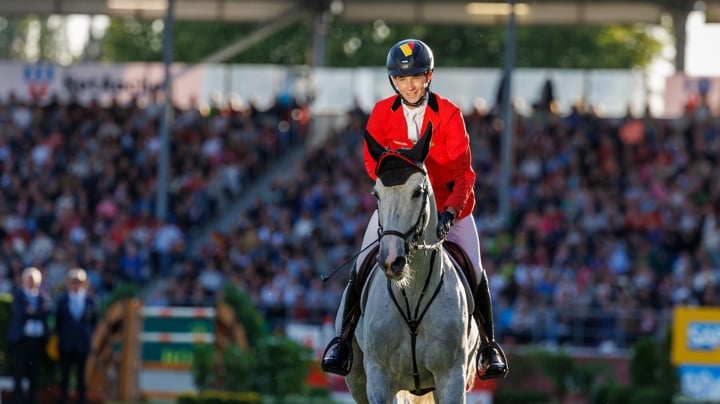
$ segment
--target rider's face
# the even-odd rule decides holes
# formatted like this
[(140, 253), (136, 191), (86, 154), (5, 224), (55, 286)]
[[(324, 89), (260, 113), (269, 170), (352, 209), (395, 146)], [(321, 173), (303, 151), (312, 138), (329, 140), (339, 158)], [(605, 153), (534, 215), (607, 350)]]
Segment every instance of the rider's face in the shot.
[(417, 103), (424, 95), (432, 73), (425, 74), (421, 73), (419, 74), (404, 76), (393, 76), (392, 79), (396, 88), (402, 97), (409, 103)]

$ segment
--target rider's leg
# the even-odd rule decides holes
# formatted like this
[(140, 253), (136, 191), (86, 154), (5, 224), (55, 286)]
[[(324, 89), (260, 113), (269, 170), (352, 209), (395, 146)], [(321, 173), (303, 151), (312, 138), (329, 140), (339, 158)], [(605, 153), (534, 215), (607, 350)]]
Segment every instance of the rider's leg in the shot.
[(480, 348), (480, 355), (478, 355), (478, 371), (483, 379), (498, 377), (504, 377), (508, 372), (507, 360), (501, 348), (494, 340), (494, 328), (492, 306), (492, 301), (486, 274), (481, 262), (478, 232), (472, 216), (468, 216), (455, 222), (446, 238), (456, 243), (465, 251), (472, 262), (478, 283), (476, 290), (474, 291), (475, 311), (474, 315), (484, 335), (483, 342)]
[(358, 301), (358, 295), (355, 284), (357, 275), (355, 265), (353, 265), (348, 283), (345, 290), (344, 297), (344, 304), (342, 308), (342, 321), (339, 335), (332, 339), (326, 348), (321, 364), (321, 368), (326, 372), (334, 373), (344, 376), (349, 373), (352, 365), (352, 343), (353, 332), (348, 327), (353, 328), (356, 320), (353, 316), (353, 309), (356, 305)]
[(492, 305), (492, 301), (486, 274), (483, 270), (475, 295), (476, 311), (479, 315), (478, 321), (485, 335), (480, 350), (478, 360), (479, 369), (481, 364), (483, 372), (481, 379), (486, 379), (506, 376), (508, 372), (508, 368), (505, 355), (501, 347), (494, 341), (494, 329)]
[(356, 261), (353, 265), (349, 280), (344, 293), (344, 304), (341, 309), (343, 314), (340, 335), (331, 340), (325, 350), (321, 364), (321, 368), (327, 372), (339, 374), (344, 376), (348, 374), (352, 365), (352, 342), (354, 329), (357, 319), (352, 316), (353, 308), (358, 304), (359, 296), (355, 284), (357, 275), (358, 265), (362, 265), (369, 254), (368, 246), (377, 241), (378, 237), (378, 223), (377, 210), (371, 216), (364, 235), (361, 252), (359, 254)]

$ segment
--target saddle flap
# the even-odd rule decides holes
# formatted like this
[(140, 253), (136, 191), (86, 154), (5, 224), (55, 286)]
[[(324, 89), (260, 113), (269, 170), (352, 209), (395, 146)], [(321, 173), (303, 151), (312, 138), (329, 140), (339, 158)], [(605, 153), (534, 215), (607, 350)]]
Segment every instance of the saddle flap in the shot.
[(366, 305), (367, 299), (366, 287), (377, 272), (373, 270), (375, 267), (376, 259), (379, 249), (379, 245), (372, 248), (365, 258), (363, 262), (357, 270), (357, 277), (355, 285), (358, 295), (361, 296), (359, 311), (363, 311)]
[(444, 240), (443, 245), (448, 253), (456, 262), (459, 266), (463, 275), (464, 275), (467, 281), (472, 285), (477, 285), (478, 283), (477, 277), (469, 257), (465, 251), (461, 248), (459, 244), (449, 240)]
[(443, 243), (445, 250), (448, 254), (455, 264), (454, 266), (465, 287), (467, 293), (470, 313), (474, 312), (475, 305), (474, 298), (476, 285), (478, 284), (477, 277), (469, 257), (465, 251), (457, 243), (447, 240), (446, 239)]

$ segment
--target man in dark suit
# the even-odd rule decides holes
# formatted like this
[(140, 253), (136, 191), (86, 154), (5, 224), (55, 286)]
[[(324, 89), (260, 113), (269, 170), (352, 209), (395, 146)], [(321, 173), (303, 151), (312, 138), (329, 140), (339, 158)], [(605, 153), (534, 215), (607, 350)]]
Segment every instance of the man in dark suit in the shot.
[[(21, 275), (21, 285), (14, 290), (11, 308), (11, 318), (7, 334), (7, 340), (10, 345), (10, 351), (13, 358), (13, 375), (14, 383), (13, 398), (15, 404), (38, 404), (38, 391), (37, 380), (44, 361), (45, 344), (48, 336), (47, 319), (50, 312), (51, 298), (39, 289), (42, 282), (42, 272), (33, 266), (24, 269)], [(23, 378), (28, 378), (28, 397), (24, 399), (22, 383)]]
[(82, 269), (76, 268), (69, 271), (66, 280), (66, 291), (62, 293), (57, 302), (55, 320), (61, 371), (61, 404), (68, 404), (70, 374), (74, 371), (78, 396), (78, 403), (83, 404), (87, 403), (87, 397), (85, 371), (87, 361), (91, 348), (92, 335), (98, 320), (98, 304), (96, 298), (88, 291), (86, 272)]

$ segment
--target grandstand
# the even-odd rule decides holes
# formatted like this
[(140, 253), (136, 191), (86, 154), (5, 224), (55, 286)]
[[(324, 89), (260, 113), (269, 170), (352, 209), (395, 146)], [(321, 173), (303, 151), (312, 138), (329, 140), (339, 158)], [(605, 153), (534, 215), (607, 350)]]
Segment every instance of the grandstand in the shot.
[[(203, 113), (191, 105), (175, 105), (168, 220), (159, 223), (153, 215), (161, 104), (73, 99), (48, 97), (40, 104), (12, 92), (0, 95), (0, 245), (4, 275), (0, 292), (8, 292), (26, 264), (44, 268), (47, 288), (55, 292), (69, 267), (85, 267), (93, 288), (105, 298), (123, 281), (144, 287), (143, 304), (152, 307), (210, 307), (224, 284), (232, 283), (246, 291), (273, 330), (283, 334), (304, 325), (314, 332), (314, 349), (324, 347), (328, 319), (334, 317), (346, 279), (342, 271), (325, 283), (319, 278), (347, 260), (360, 244), (368, 217), (375, 204), (358, 147), (367, 111), (358, 104), (331, 118), (315, 113), (304, 98), (267, 93), (268, 105), (219, 103)], [(496, 194), (501, 175), (501, 119), (497, 106), (467, 103), (465, 117), (473, 148), (477, 201), (476, 220), (494, 297), (497, 334), (509, 351), (531, 345), (567, 348), (576, 352), (627, 358), (629, 348), (642, 337), (662, 338), (669, 332), (675, 306), (720, 306), (720, 174), (717, 169), (720, 156), (720, 113), (709, 94), (698, 90), (675, 117), (655, 116), (647, 112), (604, 117), (578, 99), (567, 101), (561, 112), (546, 105), (529, 105), (514, 120), (516, 168), (511, 187), (510, 226), (502, 223)]]
[[(174, 145), (172, 166), (181, 174), (174, 177), (170, 221), (158, 224), (152, 217), (153, 129), (158, 123), (157, 108), (114, 105), (107, 107), (58, 102), (35, 106), (11, 96), (2, 101), (0, 119), (3, 123), (3, 247), (7, 275), (2, 286), (6, 292), (24, 265), (31, 263), (45, 268), (49, 289), (55, 289), (69, 267), (84, 266), (95, 289), (104, 297), (121, 281), (153, 285), (144, 302), (149, 306), (211, 306), (221, 285), (230, 281), (247, 292), (273, 328), (282, 331), (291, 324), (322, 325), (336, 310), (346, 277), (341, 273), (324, 284), (319, 277), (347, 259), (358, 246), (373, 202), (357, 145), (366, 115), (362, 109), (348, 111), (345, 125), (318, 147), (302, 149), (308, 128), (294, 121), (283, 142), (275, 124), (291, 111), (278, 105), (266, 111), (219, 109), (207, 116), (178, 108), (176, 134), (184, 140)], [(495, 188), (500, 174), (498, 116), (490, 110), (475, 110), (465, 116), (473, 144), (478, 206), (476, 218), (496, 303), (497, 333), (507, 346), (537, 344), (595, 349), (620, 355), (642, 336), (662, 337), (670, 327), (671, 310), (678, 305), (717, 305), (720, 257), (717, 173), (718, 118), (702, 104), (689, 107), (681, 119), (644, 117), (602, 118), (579, 108), (564, 116), (545, 109), (517, 119), (517, 172), (512, 185), (512, 226), (498, 226)], [(212, 221), (231, 224), (200, 241), (192, 238)], [(264, 177), (276, 166), (281, 176)], [(232, 217), (224, 212), (234, 205)]]

